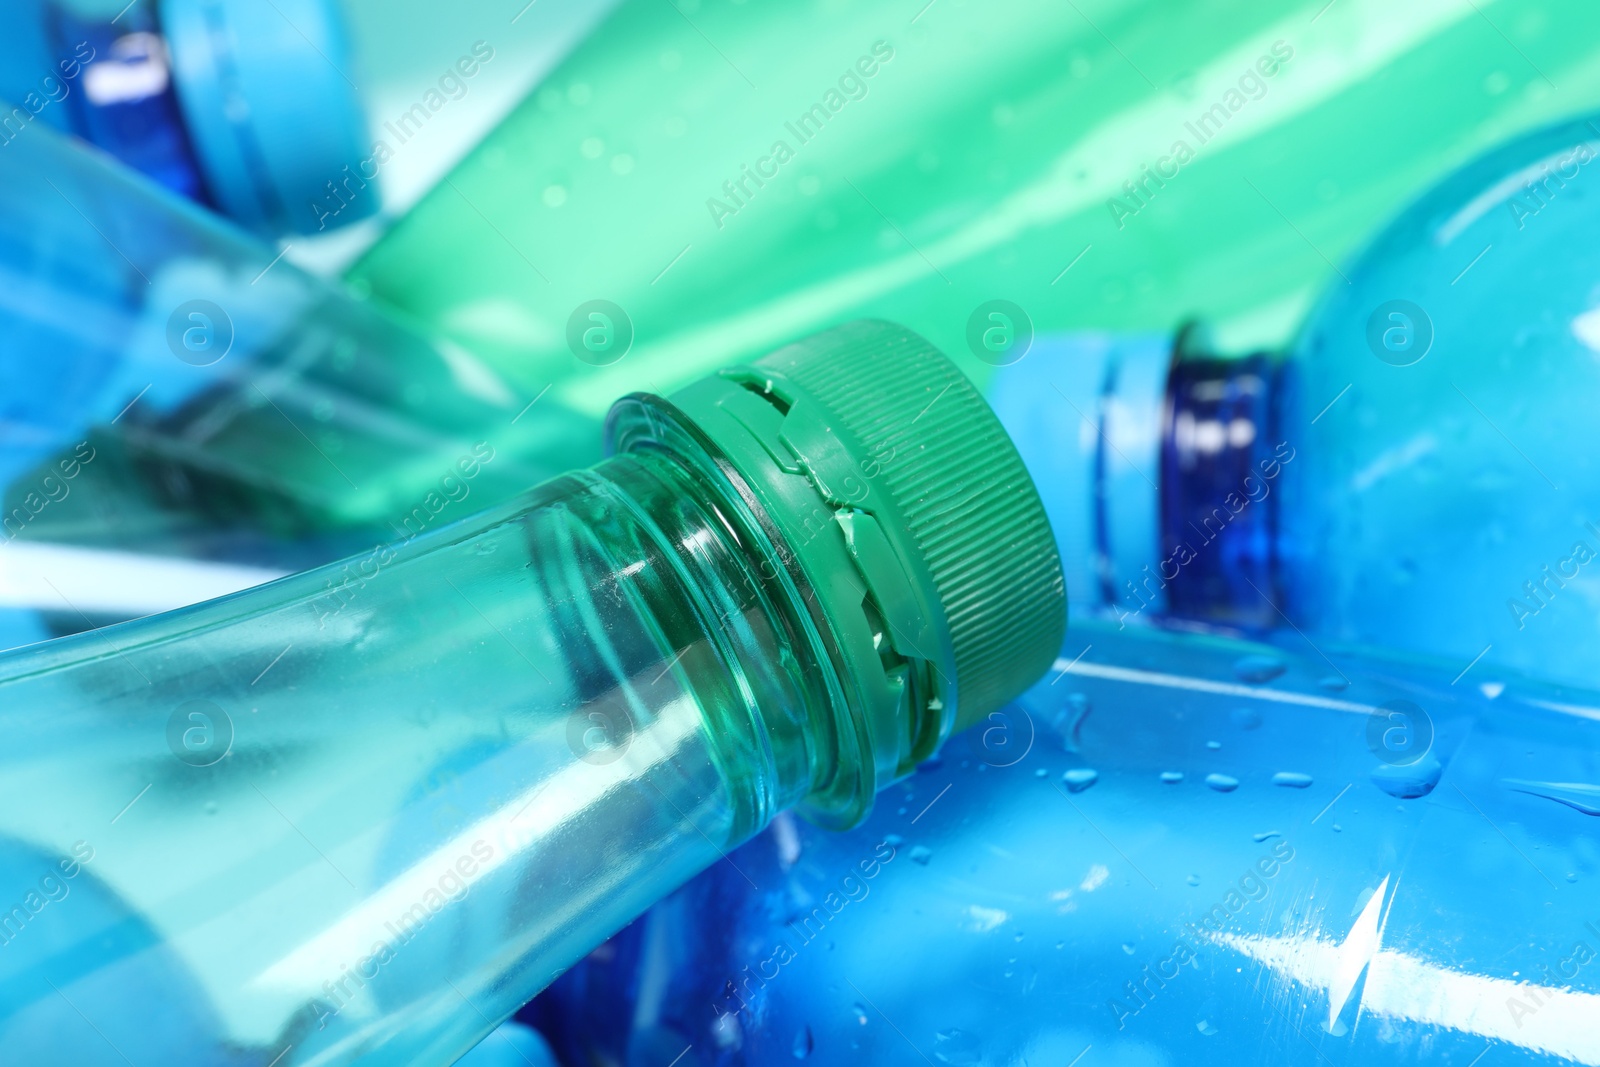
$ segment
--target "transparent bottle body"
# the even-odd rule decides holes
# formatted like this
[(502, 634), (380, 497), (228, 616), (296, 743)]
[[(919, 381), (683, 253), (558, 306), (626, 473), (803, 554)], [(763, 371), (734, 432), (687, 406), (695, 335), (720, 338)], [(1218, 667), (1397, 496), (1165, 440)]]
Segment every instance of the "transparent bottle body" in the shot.
[[(17, 356), (0, 368), (4, 492), (0, 539), (14, 567), (44, 568), (37, 545), (258, 565), (284, 572), (460, 518), (598, 455), (590, 425), (514, 392), (466, 351), (421, 336), (383, 311), (276, 258), (278, 253), (44, 127), (35, 125), (0, 154), (0, 279), (4, 279), (0, 344)], [(72, 567), (57, 567), (49, 576), (84, 614), (101, 622), (188, 603), (220, 591), (197, 577), (194, 594), (184, 597), (172, 581), (151, 580), (134, 609), (98, 603), (93, 587), (71, 591)], [(52, 612), (56, 629), (83, 625), (67, 605), (48, 597), (16, 606)]]
[(1070, 634), (1054, 671), (1015, 704), (948, 744), (942, 756), (884, 794), (866, 824), (835, 835), (785, 817), (731, 856), (761, 892), (724, 867), (705, 872), (628, 930), (612, 952), (584, 961), (529, 1008), (567, 1058), (646, 1065), (689, 1046), (682, 1063), (708, 1065), (866, 1062), (891, 1064), (1104, 1063), (1467, 1064), (1484, 1052), (1536, 1064), (1600, 1063), (1600, 923), (1595, 914), (1600, 696), (1494, 674), (1452, 686), (1456, 664), (1343, 653), (1292, 655), (1244, 641), (1086, 620)]
[[(228, 1064), (450, 1063), (562, 970), (672, 887), (712, 862), (806, 789), (808, 753), (770, 725), (806, 713), (809, 683), (785, 674), (776, 609), (756, 592), (718, 522), (672, 459), (622, 457), (444, 531), (219, 601), (9, 654), (0, 663), (0, 712), (13, 739), (0, 774), (9, 910), (0, 916), (0, 1044), (32, 1064), (167, 1061)], [(155, 1026), (146, 1002), (170, 1005)]]

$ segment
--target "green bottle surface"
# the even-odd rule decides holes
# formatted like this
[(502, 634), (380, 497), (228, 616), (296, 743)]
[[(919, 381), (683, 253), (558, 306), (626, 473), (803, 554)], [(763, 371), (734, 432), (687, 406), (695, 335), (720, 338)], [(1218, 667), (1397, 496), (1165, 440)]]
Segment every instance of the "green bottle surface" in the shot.
[[(1213, 2), (775, 5), (626, 2), (351, 272), (350, 279), (482, 355), (529, 395), (548, 386), (550, 403), (597, 419), (620, 390), (670, 389), (714, 368), (838, 321), (867, 314), (906, 323), (952, 354), (980, 384), (993, 366), (1022, 356), (1030, 332), (1090, 327), (1169, 330), (1190, 314), (1205, 314), (1226, 350), (1284, 342), (1344, 257), (1414, 194), (1495, 141), (1600, 102), (1595, 8), (1567, 0), (1475, 5), (1429, 0), (1397, 7), (1374, 0), (1254, 8)], [(989, 302), (1011, 302), (1015, 334), (984, 347)]]

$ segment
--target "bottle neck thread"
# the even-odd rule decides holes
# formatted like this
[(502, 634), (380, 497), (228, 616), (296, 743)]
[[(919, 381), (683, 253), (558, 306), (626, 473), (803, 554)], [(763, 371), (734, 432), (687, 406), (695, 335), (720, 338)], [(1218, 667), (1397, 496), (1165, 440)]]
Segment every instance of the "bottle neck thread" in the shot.
[(631, 578), (662, 630), (664, 644), (697, 660), (685, 674), (699, 704), (737, 812), (732, 841), (740, 841), (763, 828), (777, 814), (860, 774), (852, 764), (852, 747), (836, 728), (836, 710), (845, 701), (836, 671), (803, 608), (805, 591), (794, 586), (781, 562), (782, 555), (719, 475), (666, 448), (643, 448), (607, 459), (586, 476), (608, 481), (656, 546), (656, 563)]
[(1155, 569), (1169, 614), (1251, 630), (1278, 624), (1276, 592), (1279, 494), (1275, 491), (1283, 460), (1280, 415), (1282, 360), (1265, 352), (1234, 358), (1220, 358), (1190, 349), (1181, 334), (1168, 375), (1163, 410), (1160, 462), (1160, 559)]

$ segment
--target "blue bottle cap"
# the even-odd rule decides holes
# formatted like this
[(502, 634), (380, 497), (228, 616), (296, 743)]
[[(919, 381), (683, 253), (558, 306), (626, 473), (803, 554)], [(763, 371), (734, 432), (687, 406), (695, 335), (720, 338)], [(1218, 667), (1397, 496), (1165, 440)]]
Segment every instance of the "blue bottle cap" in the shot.
[(375, 181), (361, 172), (361, 161), (368, 157), (366, 124), (351, 77), (346, 35), (333, 0), (273, 0), (272, 4), (228, 0), (162, 0), (160, 20), (170, 48), (178, 96), (212, 196), (226, 214), (257, 232), (313, 234), (370, 216), (379, 206)]

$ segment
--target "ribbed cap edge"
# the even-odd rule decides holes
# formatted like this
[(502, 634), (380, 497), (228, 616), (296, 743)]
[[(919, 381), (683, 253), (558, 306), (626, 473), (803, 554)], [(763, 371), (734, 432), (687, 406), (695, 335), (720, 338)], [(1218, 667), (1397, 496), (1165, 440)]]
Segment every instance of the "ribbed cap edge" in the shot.
[(878, 475), (929, 575), (947, 620), (954, 651), (959, 714), (957, 729), (972, 724), (1020, 693), (1049, 667), (1065, 635), (1065, 587), (1055, 542), (1036, 489), (1006, 431), (966, 376), (931, 344), (908, 329), (886, 322), (867, 320), (848, 324), (775, 351), (754, 366), (779, 374), (809, 395), (839, 425), (842, 440), (889, 444), (894, 457)]

